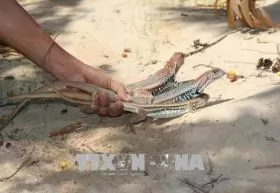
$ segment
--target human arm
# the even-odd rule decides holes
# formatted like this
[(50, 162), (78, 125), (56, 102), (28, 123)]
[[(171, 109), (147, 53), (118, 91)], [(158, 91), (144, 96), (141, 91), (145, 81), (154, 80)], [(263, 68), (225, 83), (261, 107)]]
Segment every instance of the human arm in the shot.
[[(60, 80), (86, 82), (94, 84), (101, 87), (115, 91), (118, 95), (120, 100), (127, 101), (125, 88), (118, 82), (112, 79), (93, 67), (90, 66), (77, 59), (52, 40), (34, 20), (15, 0), (0, 0), (0, 41), (4, 42), (21, 53), (26, 57), (46, 71), (50, 73), (55, 77)], [(92, 108), (94, 105), (94, 112), (101, 115), (107, 115), (116, 116), (122, 114), (122, 104), (119, 100), (114, 103), (110, 103), (106, 94), (107, 93), (98, 93), (93, 99)]]

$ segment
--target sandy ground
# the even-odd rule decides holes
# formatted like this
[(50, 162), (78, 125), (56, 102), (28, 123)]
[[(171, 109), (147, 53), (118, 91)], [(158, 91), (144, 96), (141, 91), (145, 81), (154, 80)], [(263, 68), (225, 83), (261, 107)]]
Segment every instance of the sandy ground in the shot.
[[(27, 152), (35, 146), (31, 160), (40, 160), (36, 164), (22, 169), (18, 174), (11, 179), (1, 183), (0, 192), (97, 192), (147, 193), (192, 192), (190, 188), (180, 182), (179, 178), (188, 177), (198, 183), (207, 182), (209, 178), (223, 174), (227, 179), (215, 185), (211, 192), (242, 192), (269, 193), (280, 192), (280, 169), (269, 169), (255, 170), (254, 166), (268, 164), (280, 164), (280, 133), (279, 129), (280, 121), (280, 88), (274, 84), (280, 81), (280, 77), (268, 72), (259, 73), (256, 69), (256, 63), (260, 57), (275, 59), (278, 55), (276, 48), (280, 38), (279, 32), (245, 33), (238, 32), (229, 36), (221, 42), (205, 51), (186, 59), (177, 76), (177, 80), (186, 80), (194, 78), (207, 69), (203, 68), (191, 69), (196, 64), (209, 64), (222, 68), (227, 71), (233, 70), (246, 78), (233, 83), (224, 78), (210, 85), (206, 90), (213, 102), (219, 98), (226, 101), (171, 120), (149, 120), (132, 128), (126, 127), (126, 120), (131, 116), (127, 114), (117, 118), (104, 118), (82, 114), (76, 107), (57, 102), (49, 103), (31, 104), (5, 129), (4, 133), (12, 147), (6, 148), (6, 144), (0, 148), (0, 176), (7, 176), (17, 168)], [(50, 34), (62, 33), (56, 41), (70, 52), (87, 63), (100, 68), (110, 75), (126, 84), (145, 78), (151, 73), (156, 71), (177, 51), (188, 52), (194, 40), (199, 39), (203, 42), (213, 40), (228, 31), (224, 15), (216, 16), (212, 10), (200, 9), (193, 6), (196, 2), (180, 1), (132, 0), (98, 1), (85, 0), (27, 1), (20, 2)], [(194, 153), (203, 156), (206, 169), (209, 170), (208, 159), (212, 160), (214, 166), (213, 173), (209, 175), (206, 171), (184, 172), (172, 172), (160, 170), (147, 171), (146, 175), (128, 176), (106, 176), (91, 172), (82, 174), (74, 164), (74, 155), (78, 152), (89, 153), (93, 151), (107, 153)], [(26, 92), (42, 84), (46, 74), (23, 58), (1, 58), (1, 87), (4, 92)], [(49, 132), (58, 130), (76, 121), (80, 121), (85, 125), (84, 129), (64, 136), (51, 139), (47, 136)], [(280, 1), (266, 3), (266, 8), (276, 22), (280, 22), (279, 8), (280, 10)], [(1, 116), (10, 113), (14, 106), (1, 108)], [(62, 169), (58, 166), (64, 159), (71, 163), (67, 169)], [(129, 48), (133, 51), (125, 59), (121, 55), (124, 48)], [(8, 75), (14, 76), (16, 80), (3, 80)], [(152, 64), (153, 59), (158, 63)]]

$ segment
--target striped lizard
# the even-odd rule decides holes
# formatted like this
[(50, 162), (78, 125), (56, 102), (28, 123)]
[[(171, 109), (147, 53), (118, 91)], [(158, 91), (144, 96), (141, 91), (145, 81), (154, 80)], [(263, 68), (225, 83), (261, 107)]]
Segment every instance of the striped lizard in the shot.
[(181, 66), (184, 62), (185, 54), (180, 52), (175, 52), (170, 59), (166, 63), (164, 67), (155, 73), (149, 76), (145, 79), (132, 84), (127, 85), (126, 88), (128, 91), (128, 93), (131, 97), (131, 101), (135, 103), (148, 104), (146, 103), (151, 104), (154, 95), (167, 89), (169, 84), (171, 84), (175, 82), (175, 76), (177, 72)]
[[(215, 80), (221, 77), (226, 73), (223, 70), (216, 68), (206, 72), (196, 79), (179, 83), (175, 82), (175, 75), (179, 68), (183, 63), (185, 54), (176, 52), (166, 64), (164, 68), (159, 71), (154, 75), (149, 76), (146, 80), (138, 82), (140, 84), (132, 84), (127, 88), (129, 89), (133, 99), (131, 103), (124, 102), (123, 105), (125, 111), (135, 113), (139, 116), (139, 121), (145, 120), (147, 117), (158, 118), (170, 118), (179, 116), (195, 109), (206, 105), (209, 99), (209, 95), (203, 93), (203, 89), (209, 84)], [(91, 104), (91, 95), (96, 92), (103, 91), (109, 92), (111, 99), (115, 99), (117, 97), (115, 93), (88, 83), (70, 82), (56, 82), (38, 89), (37, 91), (29, 95), (23, 95), (12, 97), (8, 100), (14, 100), (25, 99), (8, 118), (6, 122), (0, 128), (0, 132), (31, 98), (46, 98), (50, 97), (61, 98), (72, 103), (85, 104)], [(77, 88), (87, 93), (87, 97), (80, 92), (74, 93), (70, 96), (69, 93), (62, 91), (62, 89), (66, 89), (70, 87)], [(144, 94), (139, 97), (132, 91), (143, 91)], [(168, 83), (172, 87), (165, 87)], [(133, 90), (133, 86), (135, 86), (135, 90)], [(152, 82), (154, 84), (148, 84)], [(144, 104), (143, 101), (147, 101)]]
[[(144, 80), (138, 82), (127, 86), (127, 89), (132, 97), (131, 96), (131, 101), (133, 102), (145, 104), (146, 103), (150, 103), (150, 102), (152, 98), (151, 94), (146, 90), (144, 89), (148, 89), (152, 90), (157, 88), (158, 90), (163, 88), (162, 84), (163, 85), (167, 84), (167, 82), (171, 82), (174, 81), (174, 77), (176, 73), (180, 67), (184, 62), (184, 58), (185, 54), (180, 52), (175, 52), (170, 59), (166, 63), (164, 67), (160, 70), (154, 74), (149, 76), (149, 77)], [(29, 99), (26, 99), (22, 101), (8, 117), (4, 123), (0, 126), (0, 133), (9, 123), (21, 110), (29, 101)], [(44, 86), (35, 90), (33, 93), (41, 92), (46, 91), (52, 89), (48, 86)], [(54, 83), (59, 87), (64, 87), (66, 86), (61, 83)], [(85, 88), (87, 84), (83, 83)], [(103, 89), (99, 88), (98, 91), (102, 90)], [(152, 81), (153, 85), (151, 83)]]
[[(124, 111), (135, 113), (138, 115), (140, 121), (144, 120), (148, 117), (155, 118), (170, 118), (179, 116), (187, 112), (192, 111), (198, 108), (206, 105), (209, 99), (209, 95), (202, 93), (196, 97), (189, 100), (182, 101), (175, 103), (162, 102), (154, 104), (139, 104), (128, 102), (123, 102)], [(12, 101), (25, 99), (46, 98), (58, 98), (63, 99), (72, 103), (81, 104), (85, 104), (90, 105), (92, 102), (92, 94), (101, 91), (106, 90), (96, 86), (88, 83), (70, 82), (66, 82), (58, 81), (60, 82), (55, 82), (49, 85), (52, 89), (45, 92), (37, 92), (33, 94), (20, 95), (8, 98), (10, 99), (7, 100)], [(115, 93), (111, 91), (107, 90), (106, 92), (108, 92), (111, 100), (113, 100), (117, 97)], [(78, 88), (81, 91), (74, 91), (64, 90), (62, 89), (69, 88)]]
[[(196, 79), (179, 83), (173, 83), (179, 85), (161, 94), (154, 96), (151, 104), (142, 104), (123, 102), (124, 110), (129, 112), (136, 113), (139, 117), (141, 121), (146, 119), (146, 117), (159, 118), (167, 118), (176, 117), (186, 113), (195, 109), (206, 105), (209, 99), (209, 95), (203, 93), (204, 88), (212, 82), (222, 77), (226, 73), (221, 69), (215, 68), (204, 73)], [(56, 82), (48, 86), (52, 87), (52, 92), (41, 92), (33, 94), (27, 95), (21, 95), (9, 98), (9, 100), (29, 99), (36, 98), (61, 98), (65, 100), (73, 103), (84, 104), (91, 104), (91, 95), (95, 93), (100, 91), (104, 91), (108, 92), (111, 99), (113, 100), (117, 97), (115, 93), (111, 91), (98, 87), (88, 83), (70, 82)], [(64, 85), (64, 89), (68, 87), (76, 88), (82, 91), (73, 92), (69, 92), (62, 91)]]
[[(206, 94), (202, 94), (202, 90), (206, 87), (201, 86), (199, 89), (192, 89), (196, 87), (199, 88), (199, 84), (190, 84), (190, 82), (197, 83), (199, 82), (193, 80), (180, 83), (175, 82), (175, 76), (178, 70), (183, 63), (185, 58), (202, 51), (222, 40), (230, 34), (239, 31), (237, 30), (224, 34), (223, 36), (201, 48), (187, 53), (176, 52), (166, 64), (163, 69), (159, 70), (158, 72), (144, 80), (127, 86), (128, 91), (131, 96), (132, 102), (131, 104), (124, 105), (124, 109), (129, 111), (138, 113), (142, 119), (148, 116), (153, 117), (169, 118), (179, 116), (196, 107), (202, 107), (209, 101), (209, 95)], [(24, 99), (8, 117), (4, 123), (0, 127), (0, 138), (3, 138), (1, 132), (20, 111), (30, 99), (32, 99), (31, 95)], [(33, 97), (40, 92), (54, 91), (56, 96), (64, 97), (66, 93), (62, 94), (60, 89), (56, 86), (52, 88), (47, 86), (44, 86), (35, 90)], [(170, 91), (178, 87), (177, 91), (180, 90), (180, 85), (185, 85), (185, 91), (178, 96), (170, 95)], [(86, 103), (87, 105), (90, 101), (76, 99), (72, 99), (72, 103), (73, 102), (81, 104)], [(166, 100), (159, 106), (151, 103), (157, 103), (157, 100), (161, 101), (166, 95)], [(211, 82), (211, 78), (204, 83), (207, 85)], [(168, 95), (176, 97), (168, 100)], [(145, 107), (139, 107), (140, 104), (148, 106)], [(42, 93), (41, 97), (45, 96), (46, 93)], [(64, 87), (66, 86), (60, 83), (60, 86)], [(65, 98), (69, 101), (72, 98)], [(193, 92), (194, 90), (198, 91), (198, 93)], [(152, 107), (146, 104), (152, 104)], [(76, 93), (76, 97), (80, 94)], [(183, 103), (178, 102), (183, 100)], [(49, 49), (50, 50), (53, 44), (52, 44)], [(212, 78), (216, 79), (214, 75)], [(203, 80), (201, 78), (196, 80)], [(44, 56), (43, 63), (44, 62), (45, 58)], [(79, 83), (83, 85), (85, 83)], [(184, 99), (192, 98), (188, 100)], [(201, 81), (202, 85), (203, 81)]]

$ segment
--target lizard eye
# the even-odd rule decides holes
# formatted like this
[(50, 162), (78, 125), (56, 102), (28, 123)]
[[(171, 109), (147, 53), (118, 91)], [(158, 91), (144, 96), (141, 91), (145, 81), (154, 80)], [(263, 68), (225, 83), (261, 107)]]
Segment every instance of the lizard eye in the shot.
[(216, 74), (219, 73), (221, 70), (217, 68), (215, 68), (211, 71), (214, 71), (212, 72)]
[(222, 69), (216, 68), (215, 68), (211, 71), (213, 71), (215, 77), (219, 78), (220, 77), (224, 75), (225, 73)]

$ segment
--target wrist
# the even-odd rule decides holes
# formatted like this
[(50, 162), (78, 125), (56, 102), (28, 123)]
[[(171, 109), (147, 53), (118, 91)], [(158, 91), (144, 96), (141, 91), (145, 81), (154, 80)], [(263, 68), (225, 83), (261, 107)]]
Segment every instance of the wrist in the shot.
[(50, 73), (56, 78), (60, 80), (71, 81), (84, 81), (83, 70), (85, 64), (76, 58), (71, 55), (60, 47), (59, 45), (55, 44), (49, 51), (46, 56), (42, 66), (46, 71)]

